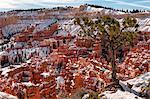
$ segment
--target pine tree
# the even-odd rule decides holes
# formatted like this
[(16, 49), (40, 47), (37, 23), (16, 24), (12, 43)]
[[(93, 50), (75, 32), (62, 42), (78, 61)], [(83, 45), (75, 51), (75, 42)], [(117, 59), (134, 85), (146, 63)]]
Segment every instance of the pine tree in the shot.
[[(136, 31), (137, 29), (135, 31), (131, 31), (127, 28), (131, 28), (133, 27), (137, 28), (137, 24), (136, 24), (137, 22), (135, 18), (128, 17), (123, 20), (123, 28), (121, 28), (120, 23), (115, 19), (108, 16), (103, 16), (102, 18), (97, 20), (98, 21), (93, 21), (93, 20), (86, 17), (82, 18), (77, 18), (75, 19), (75, 23), (77, 24), (81, 27), (83, 35), (86, 36), (91, 36), (94, 40), (96, 36), (100, 36), (102, 45), (105, 45), (101, 47), (106, 51), (110, 51), (111, 52), (110, 59), (112, 67), (112, 79), (115, 83), (119, 83), (116, 75), (117, 71), (116, 70), (116, 62), (115, 64), (116, 57), (116, 53), (118, 50), (119, 49), (123, 47), (123, 45), (129, 45), (129, 46), (133, 45), (133, 40), (136, 35), (137, 31)], [(95, 31), (99, 31), (98, 34), (99, 35), (94, 36), (93, 32)]]

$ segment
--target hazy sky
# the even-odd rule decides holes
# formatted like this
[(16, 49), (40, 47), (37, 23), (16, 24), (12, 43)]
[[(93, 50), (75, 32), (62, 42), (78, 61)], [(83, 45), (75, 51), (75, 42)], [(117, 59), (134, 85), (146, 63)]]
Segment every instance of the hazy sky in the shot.
[(58, 6), (79, 6), (79, 5), (87, 3), (90, 4), (102, 5), (103, 6), (115, 8), (122, 9), (145, 9), (150, 10), (150, 0), (0, 0), (0, 11), (16, 9), (22, 9), (39, 8), (50, 8)]

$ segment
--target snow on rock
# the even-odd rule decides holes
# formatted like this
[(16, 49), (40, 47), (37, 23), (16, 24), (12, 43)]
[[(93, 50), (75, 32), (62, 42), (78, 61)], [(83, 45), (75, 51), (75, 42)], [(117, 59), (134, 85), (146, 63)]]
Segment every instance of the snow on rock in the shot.
[(55, 19), (51, 19), (53, 20), (44, 20), (43, 23), (39, 24), (36, 28), (36, 31), (41, 31), (48, 27), (52, 24), (57, 22), (57, 20)]
[(96, 12), (102, 12), (106, 14), (110, 14), (117, 15), (126, 14), (123, 12), (119, 11), (115, 11), (102, 8), (97, 8), (88, 6), (86, 9), (86, 11), (93, 12), (93, 11)]
[(21, 48), (25, 45), (24, 42), (15, 42), (14, 45), (15, 48)]
[(2, 71), (1, 75), (7, 76), (8, 75), (8, 71), (9, 72), (13, 69), (8, 68), (10, 67), (6, 67), (1, 69)]
[(101, 11), (105, 9), (101, 8), (96, 8), (88, 6), (86, 10), (89, 11)]
[(137, 96), (132, 93), (126, 91), (124, 92), (120, 90), (119, 90), (115, 93), (113, 93), (109, 91), (104, 92), (103, 94), (106, 98), (107, 99), (144, 99)]
[[(74, 19), (70, 20), (67, 20), (59, 21), (60, 26), (61, 30), (57, 32), (59, 33), (56, 35), (60, 36), (60, 35), (64, 36), (68, 34), (68, 31), (72, 36), (77, 36), (77, 34), (78, 34), (80, 30), (80, 26), (76, 25), (74, 25)], [(65, 32), (66, 30), (67, 32)]]
[(8, 56), (8, 52), (4, 51), (2, 51), (1, 53), (0, 51), (0, 56)]
[(50, 76), (49, 72), (45, 72), (41, 73), (41, 75), (45, 78)]
[(0, 99), (18, 99), (18, 98), (9, 94), (2, 92), (0, 92)]
[(3, 34), (5, 37), (9, 37), (9, 36), (14, 34), (17, 33), (21, 32), (24, 28), (25, 28), (30, 24), (26, 24), (23, 23), (19, 24), (14, 24), (8, 25), (3, 28), (2, 27)]
[(62, 87), (60, 86), (65, 84), (65, 81), (63, 77), (62, 76), (58, 76), (56, 79), (57, 85), (56, 89), (59, 89), (57, 88)]
[[(148, 84), (150, 80), (150, 72), (146, 72), (148, 73), (143, 74), (140, 76), (136, 77), (136, 78), (125, 81), (120, 81), (120, 85), (122, 86), (125, 91), (117, 90), (117, 92), (113, 93), (110, 91), (106, 91), (100, 95), (106, 97), (108, 99), (146, 99), (144, 98), (139, 97), (141, 90), (143, 87), (148, 86)], [(130, 89), (127, 84), (128, 83), (132, 85), (134, 86)]]
[(146, 26), (144, 27), (140, 27), (139, 30), (142, 31), (149, 32), (150, 30), (150, 26)]
[[(148, 86), (150, 79), (150, 72), (148, 72), (144, 74), (135, 78), (130, 80), (120, 82), (126, 85), (127, 85), (128, 82), (129, 84), (133, 85), (132, 89), (138, 93), (140, 93), (141, 92), (143, 87)], [(130, 90), (128, 88), (125, 90)], [(131, 91), (132, 91), (132, 90), (131, 89)]]
[(69, 33), (63, 30), (59, 30), (58, 32), (59, 33), (55, 35), (58, 36), (67, 36), (68, 34)]
[(83, 99), (88, 99), (90, 95), (89, 94), (85, 94), (82, 98)]
[(3, 77), (8, 76), (8, 72), (12, 71), (16, 68), (18, 68), (22, 66), (20, 65), (9, 65), (12, 67), (16, 67), (11, 69), (10, 67), (1, 68), (0, 71), (2, 71), (1, 75), (5, 76)]
[(29, 11), (23, 11), (21, 12), (20, 12), (16, 15), (19, 16), (33, 16), (31, 17), (36, 16), (38, 15), (38, 12), (36, 11), (33, 12)]
[(26, 86), (27, 86), (31, 87), (29, 86), (34, 86), (36, 85), (31, 82), (23, 82), (22, 84)]
[(138, 21), (139, 27), (139, 31), (150, 32), (150, 18), (148, 17), (149, 18), (137, 19)]

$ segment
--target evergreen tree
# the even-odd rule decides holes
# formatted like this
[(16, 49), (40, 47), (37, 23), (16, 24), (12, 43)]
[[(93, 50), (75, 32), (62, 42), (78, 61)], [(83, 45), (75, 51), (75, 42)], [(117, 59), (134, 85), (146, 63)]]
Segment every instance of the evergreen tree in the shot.
[[(108, 54), (107, 51), (109, 51), (111, 52), (110, 59), (112, 67), (112, 80), (116, 83), (118, 84), (119, 83), (116, 75), (117, 71), (116, 70), (116, 62), (115, 64), (116, 57), (116, 53), (119, 49), (123, 47), (123, 45), (129, 45), (129, 46), (133, 44), (133, 40), (136, 35), (137, 31), (131, 31), (127, 28), (133, 28), (133, 27), (137, 28), (137, 22), (135, 18), (128, 17), (123, 20), (123, 28), (120, 27), (120, 23), (115, 19), (108, 16), (104, 16), (96, 21), (94, 21), (86, 17), (82, 18), (76, 18), (75, 20), (75, 24), (77, 24), (81, 27), (82, 31), (82, 34), (85, 36), (91, 36), (94, 40), (96, 36), (100, 36), (102, 45), (102, 47), (106, 52), (106, 54)], [(99, 31), (98, 34), (99, 35), (94, 36), (94, 31)]]

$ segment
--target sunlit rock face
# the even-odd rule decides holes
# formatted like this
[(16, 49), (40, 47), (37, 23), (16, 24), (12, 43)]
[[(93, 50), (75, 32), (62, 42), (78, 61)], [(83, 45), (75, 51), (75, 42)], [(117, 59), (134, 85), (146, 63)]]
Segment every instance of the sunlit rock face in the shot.
[(9, 17), (1, 17), (0, 20), (0, 27), (2, 27), (6, 26), (10, 24), (16, 24), (19, 19), (19, 17), (15, 16), (9, 16), (11, 17), (7, 16)]

